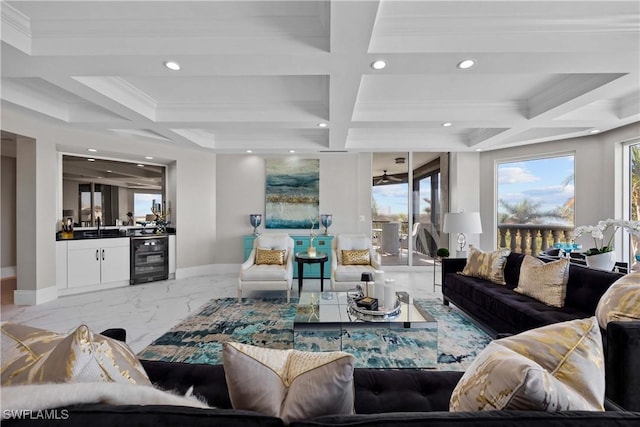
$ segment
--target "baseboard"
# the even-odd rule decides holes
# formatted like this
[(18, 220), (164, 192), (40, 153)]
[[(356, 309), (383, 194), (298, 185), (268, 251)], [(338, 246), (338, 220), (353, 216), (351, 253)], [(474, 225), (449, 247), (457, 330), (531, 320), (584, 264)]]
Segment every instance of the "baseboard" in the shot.
[(46, 288), (34, 290), (14, 290), (14, 305), (36, 305), (45, 303), (51, 301), (58, 299), (58, 290), (56, 286), (52, 286)]
[(15, 266), (10, 266), (6, 267), (1, 267), (0, 270), (0, 279), (8, 278), (11, 277), (15, 277), (17, 273), (17, 267)]

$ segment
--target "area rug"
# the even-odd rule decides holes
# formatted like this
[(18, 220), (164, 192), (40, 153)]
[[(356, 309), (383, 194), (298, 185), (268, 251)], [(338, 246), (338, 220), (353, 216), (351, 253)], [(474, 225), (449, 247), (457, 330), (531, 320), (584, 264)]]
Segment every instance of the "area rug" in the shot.
[[(246, 298), (239, 304), (236, 298), (213, 299), (201, 308), (199, 312), (189, 317), (153, 342), (138, 354), (140, 359), (179, 362), (217, 364), (222, 363), (222, 343), (229, 341), (239, 342), (276, 349), (293, 349), (293, 321), (296, 309), (297, 299), (293, 298), (289, 304), (283, 299)], [(474, 359), (479, 352), (487, 346), (491, 338), (455, 309), (444, 305), (437, 299), (416, 299), (415, 302), (420, 305), (438, 321), (437, 355), (437, 369), (444, 370), (464, 371)], [(355, 353), (357, 367), (379, 368), (388, 366), (388, 362), (381, 358), (371, 359)], [(369, 345), (374, 348), (377, 344), (373, 340)]]

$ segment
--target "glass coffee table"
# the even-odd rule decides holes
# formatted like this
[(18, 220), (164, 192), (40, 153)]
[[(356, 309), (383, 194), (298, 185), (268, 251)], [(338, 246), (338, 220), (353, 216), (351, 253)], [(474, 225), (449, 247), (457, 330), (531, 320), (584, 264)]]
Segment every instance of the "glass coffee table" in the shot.
[(304, 351), (343, 351), (353, 354), (356, 359), (355, 367), (386, 368), (437, 368), (437, 340), (438, 330), (436, 320), (418, 304), (413, 303), (406, 292), (398, 292), (398, 310), (390, 316), (384, 316), (370, 313), (365, 310), (358, 311), (352, 307), (347, 292), (302, 292), (297, 306), (293, 330), (294, 349)]

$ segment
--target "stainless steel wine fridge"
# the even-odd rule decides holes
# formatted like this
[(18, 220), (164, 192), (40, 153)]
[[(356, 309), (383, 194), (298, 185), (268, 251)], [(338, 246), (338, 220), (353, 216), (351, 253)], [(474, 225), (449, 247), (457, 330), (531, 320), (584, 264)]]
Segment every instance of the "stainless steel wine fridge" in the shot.
[(136, 284), (168, 279), (168, 236), (146, 236), (142, 237), (131, 237), (131, 265), (130, 284)]

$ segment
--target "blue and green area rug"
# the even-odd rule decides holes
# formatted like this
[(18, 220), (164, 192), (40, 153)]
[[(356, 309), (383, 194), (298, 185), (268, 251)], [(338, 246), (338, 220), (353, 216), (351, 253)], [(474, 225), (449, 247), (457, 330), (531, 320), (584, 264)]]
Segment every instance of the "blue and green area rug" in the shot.
[[(246, 298), (239, 304), (236, 298), (213, 299), (201, 308), (199, 312), (190, 316), (167, 332), (138, 354), (140, 359), (179, 362), (217, 364), (222, 363), (222, 342), (233, 341), (277, 349), (293, 349), (293, 321), (298, 300), (293, 298), (289, 304), (283, 299), (274, 299)], [(442, 305), (441, 301), (434, 299), (416, 299), (416, 303), (420, 305), (438, 321), (437, 357), (437, 369), (464, 371), (475, 358), (478, 353), (488, 345), (490, 337), (462, 315), (454, 308)], [(390, 366), (389, 362), (382, 357), (374, 358), (364, 357), (355, 350), (356, 366), (377, 368)], [(363, 345), (371, 348), (384, 346), (389, 344), (377, 341), (385, 338), (373, 335), (371, 339), (363, 340)], [(396, 361), (392, 365), (402, 367), (402, 361)]]

